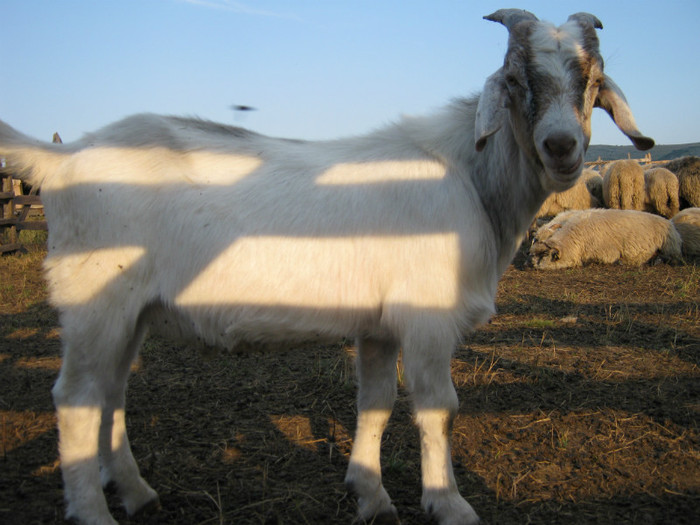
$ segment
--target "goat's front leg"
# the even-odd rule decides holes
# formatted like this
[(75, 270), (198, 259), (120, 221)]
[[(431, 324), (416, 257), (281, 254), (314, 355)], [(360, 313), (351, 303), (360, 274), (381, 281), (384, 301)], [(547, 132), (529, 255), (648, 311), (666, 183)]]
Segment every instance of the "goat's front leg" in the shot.
[(398, 345), (393, 342), (364, 339), (358, 341), (358, 354), (356, 364), (359, 385), (358, 396), (358, 417), (356, 434), (345, 482), (349, 489), (354, 491), (358, 498), (358, 516), (360, 522), (375, 523), (398, 523), (396, 510), (382, 484), (381, 476), (380, 453), (381, 438), (391, 413), (397, 391), (396, 364), (398, 353)]
[(157, 503), (157, 494), (140, 476), (127, 440), (124, 416), (124, 396), (129, 369), (140, 341), (139, 336), (127, 341), (128, 324), (117, 323), (86, 323), (90, 316), (79, 310), (63, 314), (63, 357), (61, 371), (53, 390), (54, 401), (57, 408), (60, 458), (65, 490), (66, 516), (79, 522), (94, 525), (117, 525), (109, 512), (101, 485), (112, 480), (116, 485), (128, 512), (132, 513)]
[(60, 458), (66, 504), (66, 517), (74, 519), (81, 523), (89, 523), (99, 525), (116, 525), (117, 523), (110, 515), (101, 486), (98, 459), (98, 436), (100, 427), (103, 396), (97, 381), (83, 373), (76, 371), (70, 351), (65, 351), (61, 372), (53, 390), (53, 396), (57, 411)]
[(439, 341), (437, 346), (426, 341), (414, 340), (404, 344), (403, 355), (404, 372), (407, 385), (413, 396), (415, 420), (420, 432), (421, 448), (422, 482), (423, 487), (422, 504), (427, 513), (433, 515), (441, 525), (470, 525), (479, 523), (479, 518), (473, 509), (459, 493), (452, 468), (450, 441), (453, 421), (458, 409), (458, 398), (451, 379), (450, 364), (453, 347), (455, 342)]

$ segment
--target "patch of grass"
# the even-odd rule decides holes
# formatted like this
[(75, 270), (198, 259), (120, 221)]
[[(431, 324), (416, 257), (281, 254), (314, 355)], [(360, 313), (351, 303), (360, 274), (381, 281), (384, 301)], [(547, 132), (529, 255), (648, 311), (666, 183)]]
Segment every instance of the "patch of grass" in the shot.
[(629, 304), (624, 303), (617, 305), (610, 305), (606, 306), (606, 318), (608, 322), (606, 329), (606, 334), (609, 336), (617, 328), (622, 328), (623, 331), (629, 333), (632, 329), (635, 319)]
[(48, 232), (44, 231), (36, 230), (23, 230), (19, 232), (18, 238), (18, 242), (23, 245), (46, 245), (48, 237)]
[(547, 319), (538, 318), (534, 318), (528, 320), (523, 323), (523, 326), (527, 328), (538, 329), (552, 329), (556, 327), (556, 321)]
[(677, 296), (682, 299), (691, 298), (697, 299), (700, 292), (700, 271), (697, 266), (692, 266), (692, 270), (689, 275), (682, 278), (678, 278), (672, 285)]
[(0, 260), (0, 308), (5, 309), (9, 313), (13, 308), (23, 308), (46, 299), (46, 286), (41, 269), (41, 264), (46, 254), (45, 248), (33, 246), (29, 247), (27, 251), (1, 255)]

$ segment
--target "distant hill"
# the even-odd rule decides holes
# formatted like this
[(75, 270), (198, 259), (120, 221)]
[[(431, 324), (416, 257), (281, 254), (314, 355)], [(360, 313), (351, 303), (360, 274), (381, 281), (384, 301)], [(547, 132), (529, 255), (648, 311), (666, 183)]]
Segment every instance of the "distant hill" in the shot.
[(652, 161), (672, 160), (681, 157), (689, 155), (700, 156), (700, 143), (691, 143), (687, 144), (665, 145), (657, 145), (649, 151), (640, 151), (631, 146), (590, 145), (584, 160), (587, 162), (592, 162), (598, 160), (613, 160), (630, 158), (639, 159), (643, 159), (650, 152)]

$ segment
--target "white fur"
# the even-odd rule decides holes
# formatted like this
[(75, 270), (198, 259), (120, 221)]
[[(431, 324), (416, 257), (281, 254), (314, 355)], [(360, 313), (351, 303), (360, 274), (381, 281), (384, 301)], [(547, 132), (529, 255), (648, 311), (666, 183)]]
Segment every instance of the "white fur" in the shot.
[[(506, 109), (505, 68), (490, 78), (480, 99), (459, 100), (432, 116), (408, 119), (361, 137), (319, 143), (275, 139), (238, 129), (192, 119), (146, 115), (133, 116), (68, 145), (41, 144), (0, 122), (0, 156), (6, 157), (8, 168), (41, 187), (49, 228), (49, 252), (45, 265), (53, 304), (60, 310), (64, 353), (62, 369), (53, 393), (59, 416), (59, 437), (68, 515), (88, 523), (113, 524), (99, 483), (114, 482), (129, 513), (157, 503), (157, 495), (140, 476), (129, 447), (124, 420), (124, 399), (128, 369), (148, 331), (208, 346), (233, 348), (320, 337), (334, 339), (349, 335), (358, 338), (358, 427), (346, 480), (358, 495), (360, 519), (397, 515), (381, 480), (380, 443), (396, 394), (396, 359), (401, 348), (407, 385), (412, 394), (422, 450), (423, 505), (442, 525), (475, 524), (479, 517), (459, 493), (451, 465), (449, 430), (459, 404), (450, 376), (450, 359), (457, 341), (493, 314), (497, 280), (510, 262), (537, 210), (551, 191), (571, 188), (581, 171), (594, 101), (599, 92), (590, 82), (573, 82), (568, 64), (583, 51), (574, 44), (583, 31), (570, 22), (552, 36), (540, 35), (530, 45), (534, 55), (547, 54), (532, 66), (562, 85), (549, 112), (529, 130), (527, 94)], [(603, 98), (612, 116), (632, 114), (613, 82)], [(540, 145), (564, 137), (573, 137), (572, 147), (552, 157)], [(640, 135), (627, 118), (621, 129), (647, 147), (654, 142)], [(583, 113), (569, 104), (572, 99), (586, 99)], [(510, 48), (525, 68), (516, 42)]]

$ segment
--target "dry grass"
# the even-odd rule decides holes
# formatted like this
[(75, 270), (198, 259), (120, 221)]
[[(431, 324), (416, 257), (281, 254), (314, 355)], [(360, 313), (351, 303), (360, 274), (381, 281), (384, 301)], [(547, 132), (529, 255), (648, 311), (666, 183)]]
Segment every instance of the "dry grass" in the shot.
[[(547, 273), (509, 269), (499, 289), (497, 317), (457, 349), (452, 368), (461, 406), (454, 428), (453, 455), (458, 484), (487, 524), (524, 523), (695, 523), (700, 511), (700, 274), (696, 266), (660, 266), (638, 268), (598, 267)], [(128, 424), (133, 448), (143, 474), (160, 493), (164, 509), (150, 518), (127, 520), (113, 493), (108, 498), (116, 518), (125, 523), (212, 524), (231, 523), (351, 523), (356, 505), (341, 484), (351, 447), (355, 416), (352, 348), (344, 342), (329, 346), (298, 346), (276, 354), (219, 355), (205, 362), (191, 350), (151, 338), (130, 380)], [(1, 433), (0, 522), (9, 524), (62, 523), (63, 506), (50, 389), (58, 371), (60, 344), (55, 312), (45, 304), (46, 289), (39, 272), (41, 250), (22, 256), (0, 257), (0, 429)], [(383, 445), (384, 479), (405, 524), (430, 523), (420, 509), (419, 452), (407, 395), (403, 387)]]

